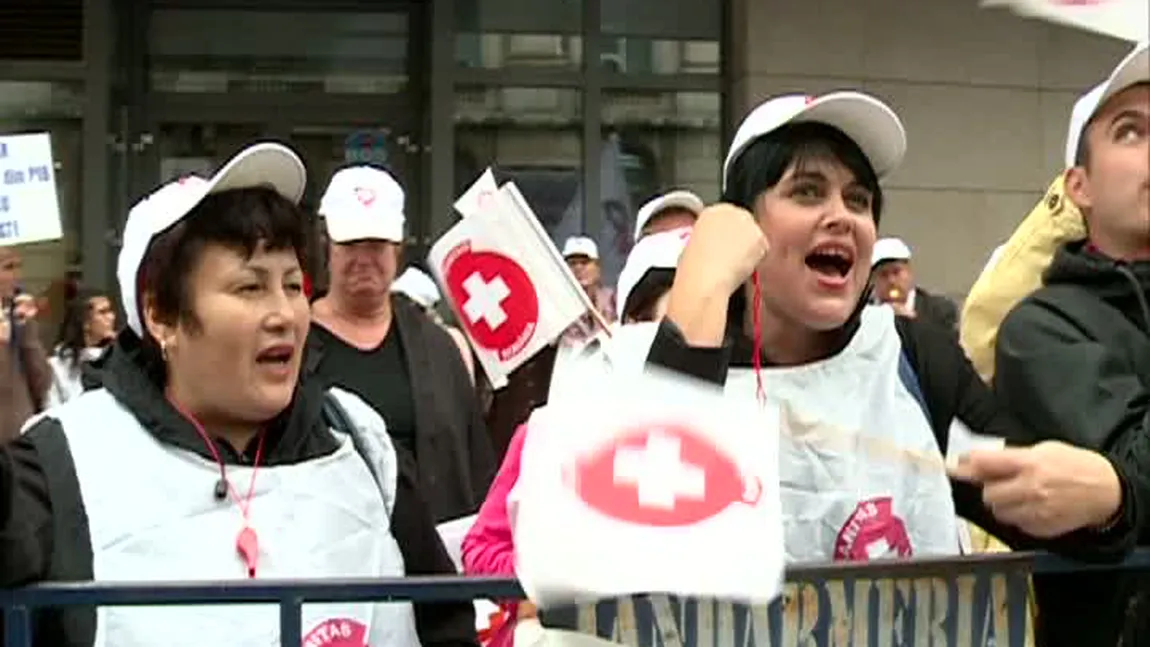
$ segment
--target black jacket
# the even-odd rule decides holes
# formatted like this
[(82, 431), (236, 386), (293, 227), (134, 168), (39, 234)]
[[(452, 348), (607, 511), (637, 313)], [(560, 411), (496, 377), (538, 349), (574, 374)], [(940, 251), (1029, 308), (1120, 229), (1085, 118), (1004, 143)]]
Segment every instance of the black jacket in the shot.
[(917, 317), (953, 332), (957, 335), (958, 317), (958, 309), (955, 303), (945, 296), (932, 294), (921, 288), (915, 288), (915, 309)]
[[(46, 416), (31, 427), (27, 433), (0, 451), (0, 588), (45, 581), (85, 581), (94, 578), (93, 553), (84, 503), (64, 431), (56, 420)], [(123, 332), (113, 350), (106, 356), (100, 376), (103, 386), (161, 442), (214, 459), (193, 426), (174, 409), (140, 364), (139, 341), (133, 332)], [(319, 383), (302, 380), (289, 408), (269, 425), (264, 451), (266, 465), (292, 464), (326, 455), (339, 447), (323, 417), (324, 388)], [(390, 529), (400, 548), (408, 574), (453, 574), (456, 570), (440, 539), (409, 467), (400, 462)], [(416, 629), (423, 644), (452, 647), (475, 644), (474, 611), (472, 604), (415, 604)], [(35, 645), (47, 647), (88, 647), (94, 643), (96, 617), (94, 608), (75, 608), (38, 612), (35, 622)], [(215, 443), (222, 459), (229, 464), (250, 463), (249, 451), (239, 455), (226, 442)], [(115, 461), (115, 448), (110, 446), (108, 460)], [(98, 420), (91, 431), (98, 434)]]
[[(460, 356), (459, 348), (443, 328), (427, 316), (414, 302), (400, 295), (394, 295), (391, 300), (395, 325), (403, 345), (408, 376), (413, 393), (418, 464), (418, 478), (434, 519), (439, 522), (475, 513), (485, 497), (497, 467), (491, 440), (486, 428), (476, 391)], [(338, 367), (324, 366), (324, 344), (315, 333), (309, 334), (305, 374), (309, 376), (323, 375), (325, 383), (338, 385)]]
[[(1150, 262), (1120, 263), (1088, 250), (1083, 242), (1073, 242), (1059, 250), (1044, 278), (1044, 286), (1021, 302), (1008, 315), (997, 333), (995, 391), (1031, 433), (1027, 441), (1057, 439), (1103, 452), (1123, 472), (1132, 486), (1129, 504), (1137, 523), (1140, 546), (1150, 543), (1150, 521), (1147, 517), (1150, 500), (1150, 307), (1147, 302), (1150, 291)], [(1040, 615), (1037, 633), (1041, 645), (1116, 645), (1120, 629), (1125, 631), (1125, 646), (1150, 643), (1150, 581), (1143, 575), (1094, 574), (1035, 578)], [(1076, 622), (1083, 618), (1099, 618), (1105, 622)]]

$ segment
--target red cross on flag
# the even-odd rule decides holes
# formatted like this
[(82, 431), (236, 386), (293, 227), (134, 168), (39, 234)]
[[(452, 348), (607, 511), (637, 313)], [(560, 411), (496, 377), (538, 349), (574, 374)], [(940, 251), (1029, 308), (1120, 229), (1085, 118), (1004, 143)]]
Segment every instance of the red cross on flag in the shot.
[(508, 500), (515, 542), (517, 575), (531, 600), (544, 607), (645, 592), (711, 597), (762, 604), (774, 599), (781, 589), (784, 559), (778, 461), (779, 414), (764, 408), (753, 395), (725, 394), (721, 389), (650, 367), (640, 373), (605, 370), (591, 363), (571, 371), (582, 371), (579, 391), (569, 391), (531, 414), (521, 459), (521, 472)]
[(1066, 25), (1132, 42), (1141, 42), (1150, 38), (1150, 2), (1146, 0), (982, 0), (982, 7), (1006, 7), (1020, 15)]
[(468, 214), (450, 229), (432, 246), (428, 258), (430, 267), (444, 291), (494, 388), (503, 388), (508, 374), (553, 341), (592, 306), (558, 251), (513, 183), (508, 183), (484, 200), (484, 206)]

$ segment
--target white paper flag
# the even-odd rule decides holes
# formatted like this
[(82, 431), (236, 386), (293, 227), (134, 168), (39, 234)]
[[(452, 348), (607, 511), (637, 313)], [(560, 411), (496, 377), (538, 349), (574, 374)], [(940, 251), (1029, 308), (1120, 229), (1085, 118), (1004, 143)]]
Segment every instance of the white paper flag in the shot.
[(1006, 7), (1023, 16), (1040, 19), (1086, 30), (1133, 42), (1140, 42), (1150, 38), (1150, 2), (1146, 0), (982, 0), (983, 7)]
[(456, 211), (466, 218), (471, 216), (485, 208), (499, 189), (492, 170), (489, 166), (479, 177), (457, 200), (454, 204)]
[(568, 327), (587, 311), (590, 301), (513, 183), (508, 183), (498, 190), (482, 208), (459, 221), (432, 246), (428, 258), (430, 267), (442, 287), (494, 388), (506, 386), (507, 375), (553, 341)]
[(593, 361), (579, 381), (584, 387), (578, 395), (571, 392), (532, 413), (523, 450), (519, 477), (508, 499), (516, 550), (516, 571), (529, 598), (544, 607), (647, 592), (721, 598), (763, 604), (777, 597), (782, 584), (784, 557), (778, 466), (778, 412), (765, 411), (754, 398), (725, 395), (720, 389), (650, 367), (638, 375), (631, 371), (605, 372)]

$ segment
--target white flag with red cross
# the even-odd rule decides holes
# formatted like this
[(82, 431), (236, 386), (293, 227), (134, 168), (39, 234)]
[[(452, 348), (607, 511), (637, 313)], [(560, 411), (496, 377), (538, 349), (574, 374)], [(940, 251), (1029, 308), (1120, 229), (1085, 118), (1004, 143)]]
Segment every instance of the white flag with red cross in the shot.
[(493, 387), (497, 389), (507, 385), (507, 375), (555, 340), (591, 307), (590, 301), (514, 184), (508, 183), (483, 201), (483, 205), (460, 220), (433, 245), (428, 256), (429, 266), (441, 286)]
[(575, 603), (645, 592), (711, 597), (762, 604), (773, 600), (781, 591), (784, 563), (783, 528), (779, 480), (779, 416), (753, 398), (726, 394), (720, 388), (650, 367), (641, 372), (611, 371), (589, 364), (579, 382), (580, 390), (563, 394), (532, 414), (522, 452), (520, 475), (507, 500), (516, 553), (516, 572), (528, 597), (542, 607)]

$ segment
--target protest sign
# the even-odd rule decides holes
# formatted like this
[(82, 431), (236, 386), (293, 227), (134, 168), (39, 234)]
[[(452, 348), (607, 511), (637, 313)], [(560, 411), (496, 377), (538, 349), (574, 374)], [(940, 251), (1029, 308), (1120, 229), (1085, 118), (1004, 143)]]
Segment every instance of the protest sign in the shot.
[(50, 136), (45, 133), (0, 136), (0, 246), (9, 246), (62, 238), (61, 220), (56, 188)]

